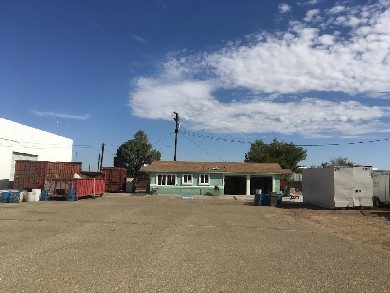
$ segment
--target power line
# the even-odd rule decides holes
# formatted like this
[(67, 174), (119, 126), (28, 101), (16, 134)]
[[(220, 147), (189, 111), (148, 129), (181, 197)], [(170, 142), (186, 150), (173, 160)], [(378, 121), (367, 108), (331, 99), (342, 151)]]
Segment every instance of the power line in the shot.
[(170, 133), (164, 137), (161, 138), (157, 140), (150, 144), (152, 144), (153, 145), (158, 143), (173, 135), (174, 133), (175, 132), (171, 133)]
[[(362, 141), (353, 142), (339, 143), (317, 144), (296, 144), (296, 146), (305, 147), (319, 147), (332, 146), (353, 145), (363, 144), (368, 143), (375, 143), (379, 142), (390, 141), (390, 138), (383, 138), (385, 139), (381, 139)], [(254, 143), (254, 142), (222, 138), (209, 135), (205, 135), (197, 133), (190, 132), (186, 130), (182, 131), (179, 131), (183, 134), (186, 134), (192, 136), (213, 140), (226, 142), (231, 143), (250, 144)]]
[(184, 130), (185, 131), (179, 131), (183, 134), (185, 134), (198, 137), (201, 138), (207, 138), (212, 140), (228, 142), (233, 143), (249, 144), (253, 143), (248, 141), (243, 141), (239, 140), (229, 139), (218, 137), (211, 136), (209, 135), (205, 135), (197, 133), (195, 133)]
[[(0, 146), (5, 147), (15, 148), (19, 148), (28, 149), (26, 148), (35, 149), (66, 149), (70, 147), (78, 147), (74, 145), (46, 145), (42, 144), (38, 145), (18, 144), (12, 144), (14, 145), (6, 144), (0, 144)], [(89, 149), (97, 147), (95, 146), (78, 146), (79, 149), (80, 148), (85, 148)]]
[[(5, 142), (0, 145), (4, 146), (17, 146), (32, 147), (36, 146), (37, 147), (43, 147), (41, 146), (50, 147), (67, 147), (71, 146), (76, 147), (85, 147), (90, 148), (95, 146), (88, 144), (73, 144), (53, 143), (43, 143), (39, 142), (23, 141), (18, 141), (10, 139), (4, 138), (0, 138), (0, 140), (2, 140)], [(7, 143), (7, 145), (4, 145), (4, 143)]]
[(182, 133), (184, 137), (188, 140), (198, 148), (200, 149), (209, 155), (213, 157), (215, 157), (219, 160), (223, 162), (225, 162), (227, 161), (222, 159), (216, 155), (212, 154), (204, 148), (197, 144), (189, 138), (184, 134)]

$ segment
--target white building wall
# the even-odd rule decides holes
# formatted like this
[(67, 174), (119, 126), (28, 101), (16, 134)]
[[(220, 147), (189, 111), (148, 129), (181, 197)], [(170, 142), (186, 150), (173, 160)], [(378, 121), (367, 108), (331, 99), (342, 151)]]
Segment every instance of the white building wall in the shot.
[(36, 156), (36, 160), (42, 161), (63, 162), (71, 162), (72, 158), (72, 152), (73, 140), (44, 131), (1, 118), (0, 119), (0, 189), (4, 189), (8, 188), (9, 180), (13, 172), (10, 167), (13, 165), (12, 158), (14, 153), (25, 154), (31, 156)]

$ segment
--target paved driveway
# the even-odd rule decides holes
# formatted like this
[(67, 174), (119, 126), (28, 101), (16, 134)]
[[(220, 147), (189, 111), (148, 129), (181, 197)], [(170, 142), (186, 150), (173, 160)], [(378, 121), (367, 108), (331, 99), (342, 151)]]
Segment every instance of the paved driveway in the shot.
[(80, 200), (76, 202), (42, 202), (0, 205), (0, 292), (386, 292), (390, 290), (390, 255), (389, 251), (347, 238), (294, 220), (284, 221), (282, 216), (287, 210), (270, 207), (255, 207), (250, 200), (229, 198), (225, 199), (205, 198), (184, 199), (175, 197), (153, 196), (139, 197), (122, 194), (107, 194), (101, 198)]

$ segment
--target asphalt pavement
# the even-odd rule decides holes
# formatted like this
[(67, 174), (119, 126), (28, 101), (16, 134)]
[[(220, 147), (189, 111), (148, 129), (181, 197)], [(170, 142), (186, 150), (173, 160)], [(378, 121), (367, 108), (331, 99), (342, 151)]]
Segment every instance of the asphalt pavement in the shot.
[(279, 220), (274, 214), (282, 216), (284, 211), (275, 207), (253, 206), (252, 198), (212, 197), (184, 198), (172, 196), (137, 196), (125, 194), (105, 194), (102, 198), (80, 200), (76, 202), (59, 201), (12, 204), (0, 204), (0, 292), (388, 292), (390, 288), (390, 252), (296, 222)]

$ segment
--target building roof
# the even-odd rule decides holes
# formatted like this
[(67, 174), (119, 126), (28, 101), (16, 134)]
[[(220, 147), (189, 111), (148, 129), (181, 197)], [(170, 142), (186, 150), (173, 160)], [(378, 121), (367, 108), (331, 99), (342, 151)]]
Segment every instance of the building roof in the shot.
[(288, 169), (282, 169), (278, 163), (255, 163), (233, 162), (200, 162), (178, 161), (153, 161), (151, 165), (143, 166), (140, 171), (151, 172), (202, 172), (225, 173), (234, 173), (257, 174), (289, 174), (292, 172)]

